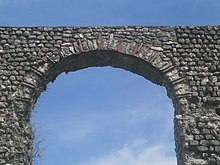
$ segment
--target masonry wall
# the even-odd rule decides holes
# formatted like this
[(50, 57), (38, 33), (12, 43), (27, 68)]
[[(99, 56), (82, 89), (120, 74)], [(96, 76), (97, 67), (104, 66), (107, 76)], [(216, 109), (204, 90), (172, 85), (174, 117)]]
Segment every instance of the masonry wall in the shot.
[(32, 142), (34, 137), (30, 120), (32, 111), (40, 93), (46, 89), (46, 85), (57, 77), (60, 73), (65, 72), (73, 71), (92, 66), (109, 66), (122, 68), (138, 74), (155, 83), (163, 86), (167, 89), (168, 95), (172, 100), (175, 109), (174, 122), (176, 150), (177, 155), (178, 165), (216, 165), (220, 164), (220, 94), (219, 90), (220, 82), (219, 50), (220, 48), (220, 26), (214, 26), (192, 27), (187, 26), (165, 27), (149, 27), (125, 26), (123, 27), (0, 27), (0, 164), (5, 165), (28, 165), (32, 164), (33, 148)]

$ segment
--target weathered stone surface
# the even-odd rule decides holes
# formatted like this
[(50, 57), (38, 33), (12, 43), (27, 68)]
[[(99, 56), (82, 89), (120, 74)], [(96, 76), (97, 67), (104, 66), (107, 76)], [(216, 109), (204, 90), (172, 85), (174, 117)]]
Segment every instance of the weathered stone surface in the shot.
[(32, 147), (33, 135), (30, 120), (32, 110), (37, 99), (40, 94), (46, 87), (49, 82), (54, 81), (57, 76), (63, 72), (75, 71), (84, 68), (95, 66), (110, 66), (125, 69), (140, 75), (153, 82), (166, 88), (169, 96), (172, 100), (175, 108), (174, 127), (175, 125), (175, 139), (178, 165), (216, 165), (220, 164), (220, 90), (220, 26), (187, 26), (165, 27), (126, 26), (122, 27), (115, 26), (111, 27), (108, 26), (104, 27), (0, 27), (0, 143), (0, 164), (15, 165), (32, 165)]

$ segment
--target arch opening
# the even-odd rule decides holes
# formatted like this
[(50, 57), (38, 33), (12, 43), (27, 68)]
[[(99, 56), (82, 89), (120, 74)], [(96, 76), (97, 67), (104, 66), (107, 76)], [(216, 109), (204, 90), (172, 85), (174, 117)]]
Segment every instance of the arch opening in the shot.
[[(155, 131), (157, 132), (158, 130), (161, 134), (161, 137), (166, 136), (167, 136), (171, 133), (169, 131), (173, 132), (173, 127), (170, 131), (169, 129), (166, 133), (165, 129), (161, 129), (161, 126), (165, 126), (166, 124), (162, 123), (159, 127), (156, 122), (156, 121), (160, 121), (167, 117), (170, 118), (167, 120), (169, 120), (169, 124), (173, 124), (172, 123), (170, 119), (173, 118), (173, 113), (171, 116), (171, 111), (167, 111), (165, 109), (169, 109), (171, 104), (169, 101), (169, 105), (164, 106), (164, 109), (158, 109), (160, 110), (154, 111), (150, 110), (152, 116), (157, 116), (156, 118), (152, 119), (152, 118), (148, 120), (152, 120), (150, 124), (146, 118), (142, 118), (146, 115), (147, 117), (147, 114), (142, 114), (147, 111), (147, 108), (157, 106), (162, 104), (162, 101), (159, 99), (164, 99), (164, 96), (166, 92), (163, 87), (158, 87), (158, 90), (155, 91), (151, 89), (157, 89), (154, 84), (150, 83), (147, 83), (147, 81), (141, 77), (137, 76), (134, 79), (134, 74), (130, 74), (129, 72), (126, 72), (124, 70), (107, 67), (107, 70), (116, 70), (116, 72), (112, 74), (112, 73), (107, 71), (107, 73), (105, 72), (100, 76), (95, 75), (94, 77), (90, 77), (92, 74), (89, 72), (87, 75), (87, 80), (84, 79), (80, 82), (82, 83), (83, 81), (84, 85), (82, 88), (86, 88), (87, 90), (93, 86), (91, 82), (91, 80), (97, 80), (98, 77), (104, 77), (104, 79), (106, 79), (111, 82), (110, 85), (114, 84), (114, 80), (118, 80), (117, 81), (118, 84), (121, 80), (122, 81), (117, 89), (119, 89), (123, 88), (124, 93), (121, 91), (118, 96), (109, 97), (106, 102), (110, 102), (110, 98), (111, 100), (111, 104), (107, 104), (107, 106), (114, 105), (115, 100), (119, 100), (124, 97), (128, 98), (130, 100), (125, 100), (122, 104), (120, 108), (124, 110), (125, 111), (119, 110), (119, 115), (115, 107), (112, 108), (113, 112), (121, 118), (119, 119), (115, 116), (110, 119), (114, 121), (113, 123), (118, 122), (118, 120), (121, 120), (126, 117), (125, 116), (129, 112), (131, 116), (131, 114), (135, 115), (135, 110), (133, 109), (139, 109), (138, 112), (139, 113), (135, 118), (133, 115), (133, 120), (137, 120), (135, 121), (141, 120), (142, 122), (138, 121), (139, 125), (138, 126), (136, 122), (136, 128), (135, 128), (130, 125), (125, 129), (129, 130), (130, 128), (132, 133), (128, 135), (128, 137), (133, 135), (133, 136), (138, 134), (137, 127), (142, 127), (140, 126), (146, 125), (141, 129), (145, 130), (149, 127), (152, 127), (152, 132), (145, 133), (145, 135), (142, 131), (142, 136), (138, 137), (136, 137), (136, 139), (125, 140), (127, 136), (125, 135), (121, 136), (119, 141), (125, 141), (128, 143), (122, 145), (122, 144), (115, 148), (113, 154), (112, 154), (114, 158), (115, 158), (121, 155), (118, 153), (125, 153), (126, 155), (126, 149), (129, 153), (130, 154), (135, 154), (130, 157), (130, 163), (132, 163), (132, 161), (136, 161), (137, 164), (140, 165), (140, 161), (148, 161), (142, 157), (142, 159), (137, 159), (137, 157), (145, 154), (145, 152), (148, 152), (153, 151), (155, 155), (156, 154), (163, 157), (164, 159), (163, 164), (166, 160), (169, 164), (170, 165), (175, 162), (174, 161), (170, 156), (169, 154), (175, 154), (171, 151), (166, 150), (166, 152), (170, 152), (169, 153), (165, 153), (159, 152), (159, 150), (163, 150), (165, 152), (163, 146), (155, 146), (147, 149), (147, 147), (152, 141), (150, 142), (145, 138), (151, 134), (150, 137), (155, 140), (153, 142), (158, 141), (159, 137), (155, 135)], [(68, 90), (63, 92), (65, 96), (67, 91), (73, 94), (75, 93), (76, 95), (70, 97), (74, 100), (72, 102), (76, 103), (73, 98), (77, 98), (78, 101), (84, 99), (90, 100), (86, 97), (86, 93), (94, 93), (94, 95), (96, 95), (101, 91), (105, 91), (102, 89), (98, 92), (93, 92), (96, 91), (99, 87), (100, 89), (100, 84), (96, 85), (96, 89), (91, 92), (87, 91), (83, 94), (78, 94), (81, 93), (76, 91), (80, 87), (76, 86), (73, 90), (73, 92), (70, 92), (69, 86), (73, 86), (77, 84), (70, 85), (70, 81), (74, 83), (74, 81), (70, 80), (67, 85), (61, 82), (62, 87), (57, 87), (62, 90), (67, 86)], [(134, 105), (130, 105), (130, 108), (126, 107), (123, 107), (123, 103), (126, 104), (130, 103), (128, 104), (134, 103), (141, 104), (140, 102), (144, 100), (155, 98), (153, 102), (154, 105), (141, 105), (141, 109), (138, 105), (132, 104)], [(97, 164), (99, 160), (100, 161), (110, 161), (108, 156), (104, 155), (105, 159), (102, 158), (104, 157), (100, 157), (92, 161), (92, 157), (89, 161), (90, 164)], [(105, 67), (101, 69), (96, 67), (97, 68), (90, 68), (81, 70), (73, 73), (73, 75), (71, 72), (71, 76), (74, 76), (74, 74), (80, 73), (80, 74), (86, 71), (93, 70), (106, 70), (106, 67)], [(130, 83), (130, 88), (134, 92), (136, 93), (132, 94), (131, 93), (129, 98), (129, 92), (128, 87), (125, 86)], [(76, 114), (69, 114), (70, 112), (69, 110), (66, 114), (67, 117), (72, 116), (76, 116)], [(115, 160), (116, 162), (117, 160), (119, 164), (123, 161), (125, 161), (121, 156), (120, 159)], [(111, 141), (113, 142), (109, 142), (109, 138), (105, 143), (106, 144), (110, 143), (111, 144), (113, 143), (117, 140), (115, 139)], [(123, 130), (126, 127), (120, 128), (120, 124), (119, 123), (116, 128)], [(99, 125), (104, 125), (103, 122), (104, 120), (99, 118), (98, 120), (96, 117), (96, 121), (97, 120), (103, 121)], [(67, 125), (61, 128), (61, 130), (67, 127), (71, 127), (70, 126), (69, 122)], [(58, 75), (58, 80), (56, 80), (54, 86), (59, 81), (59, 77), (63, 77), (63, 75), (59, 76)], [(148, 98), (144, 98), (144, 93), (148, 93), (151, 94), (146, 97)], [(116, 73), (120, 71), (121, 73), (117, 75), (115, 76), (117, 77), (111, 77)], [(80, 102), (80, 106), (87, 105), (89, 104)], [(59, 116), (57, 116), (53, 123), (57, 122), (56, 119), (61, 118), (63, 118)], [(60, 99), (52, 101), (57, 104), (57, 103), (62, 100), (58, 100)], [(174, 152), (174, 141), (172, 136), (172, 142), (173, 142), (172, 146)], [(95, 105), (94, 109), (103, 109), (96, 106)], [(129, 77), (129, 78), (124, 77), (125, 72)], [(92, 121), (89, 125), (93, 124), (95, 120), (91, 119)], [(163, 156), (168, 156), (169, 158), (165, 160)], [(158, 165), (158, 156), (157, 159), (157, 164), (155, 160), (150, 160), (153, 161)], [(150, 88), (148, 85), (148, 87), (144, 86), (145, 83), (149, 85), (150, 84)], [(104, 96), (102, 95), (99, 99), (95, 99), (95, 101), (99, 100)], [(115, 92), (110, 89), (108, 90), (112, 93), (114, 93)], [(45, 105), (49, 103), (45, 100), (44, 99)], [(67, 103), (71, 102), (71, 99), (68, 99)], [(57, 94), (51, 93), (52, 97)], [(154, 103), (155, 100), (159, 100), (161, 101)], [(99, 111), (98, 112), (96, 110), (96, 113), (102, 113), (100, 114), (104, 113)], [(109, 110), (109, 109), (104, 111), (105, 113), (111, 110)], [(105, 127), (105, 129), (110, 130), (109, 127)], [(47, 123), (47, 127), (48, 125), (48, 120), (46, 119), (45, 120)], [(58, 91), (57, 95), (61, 95), (60, 91), (59, 93)], [(154, 95), (159, 93), (159, 97)], [(63, 99), (63, 95), (58, 98)], [(101, 79), (102, 84), (107, 84), (102, 81)], [(145, 157), (150, 159), (149, 155)], [(78, 152), (82, 154), (83, 154), (83, 151)], [(109, 133), (107, 137), (111, 137)], [(80, 144), (76, 147), (80, 148)], [(165, 96), (167, 99), (170, 100), (167, 96)], [(145, 101), (145, 103), (150, 103), (147, 101)], [(54, 116), (55, 115), (51, 114), (50, 116)], [(116, 98), (113, 101), (112, 98)], [(105, 104), (101, 106), (106, 106), (106, 104)], [(88, 110), (86, 113), (90, 114), (89, 113)], [(159, 131), (165, 131), (162, 133)], [(100, 143), (101, 140), (98, 138)], [(52, 113), (53, 112), (51, 110), (50, 113)], [(84, 84), (87, 82), (87, 85)], [(80, 113), (78, 112), (80, 111), (76, 112), (75, 113)], [(87, 162), (82, 162), (85, 163), (89, 163)], [(148, 162), (145, 162), (145, 164), (148, 163)], [(161, 94), (162, 92), (162, 96), (161, 98)], [(166, 111), (167, 113), (163, 113)], [(164, 122), (168, 122), (168, 121), (164, 121)], [(60, 108), (62, 107), (57, 106)], [(69, 120), (66, 121), (70, 121), (70, 118)], [(152, 164), (152, 162), (149, 162), (150, 163)], [(77, 81), (76, 78), (75, 81)], [(141, 88), (144, 87), (144, 89)], [(90, 113), (92, 113), (91, 110)], [(59, 120), (58, 123), (60, 123)], [(56, 86), (54, 87), (57, 88)], [(77, 118), (72, 118), (75, 119)], [(53, 134), (54, 135), (57, 133)], [(167, 147), (166, 145), (165, 148)], [(106, 119), (106, 115), (105, 118)]]

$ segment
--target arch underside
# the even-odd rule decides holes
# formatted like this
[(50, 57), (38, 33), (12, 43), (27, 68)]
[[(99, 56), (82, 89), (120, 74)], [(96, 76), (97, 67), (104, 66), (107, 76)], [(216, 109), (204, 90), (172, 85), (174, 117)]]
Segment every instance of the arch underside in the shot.
[(63, 59), (58, 63), (49, 68), (48, 73), (45, 77), (47, 83), (54, 80), (58, 75), (64, 72), (69, 73), (67, 72), (75, 71), (86, 68), (91, 67), (97, 67), (110, 66), (116, 68), (121, 68), (139, 75), (142, 76), (148, 80), (158, 85), (162, 85), (163, 77), (163, 75), (161, 71), (146, 61), (143, 60), (137, 57), (114, 51), (100, 50), (93, 50), (95, 51), (91, 51), (79, 54), (75, 54), (67, 57)]

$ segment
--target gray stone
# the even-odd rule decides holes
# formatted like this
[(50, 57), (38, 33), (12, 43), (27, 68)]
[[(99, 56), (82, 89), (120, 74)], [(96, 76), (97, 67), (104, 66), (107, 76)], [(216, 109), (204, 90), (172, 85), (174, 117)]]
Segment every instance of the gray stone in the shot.
[(208, 147), (202, 146), (198, 146), (197, 149), (202, 152), (208, 151), (209, 150)]
[(163, 51), (163, 48), (159, 47), (151, 47), (152, 50), (159, 51)]

